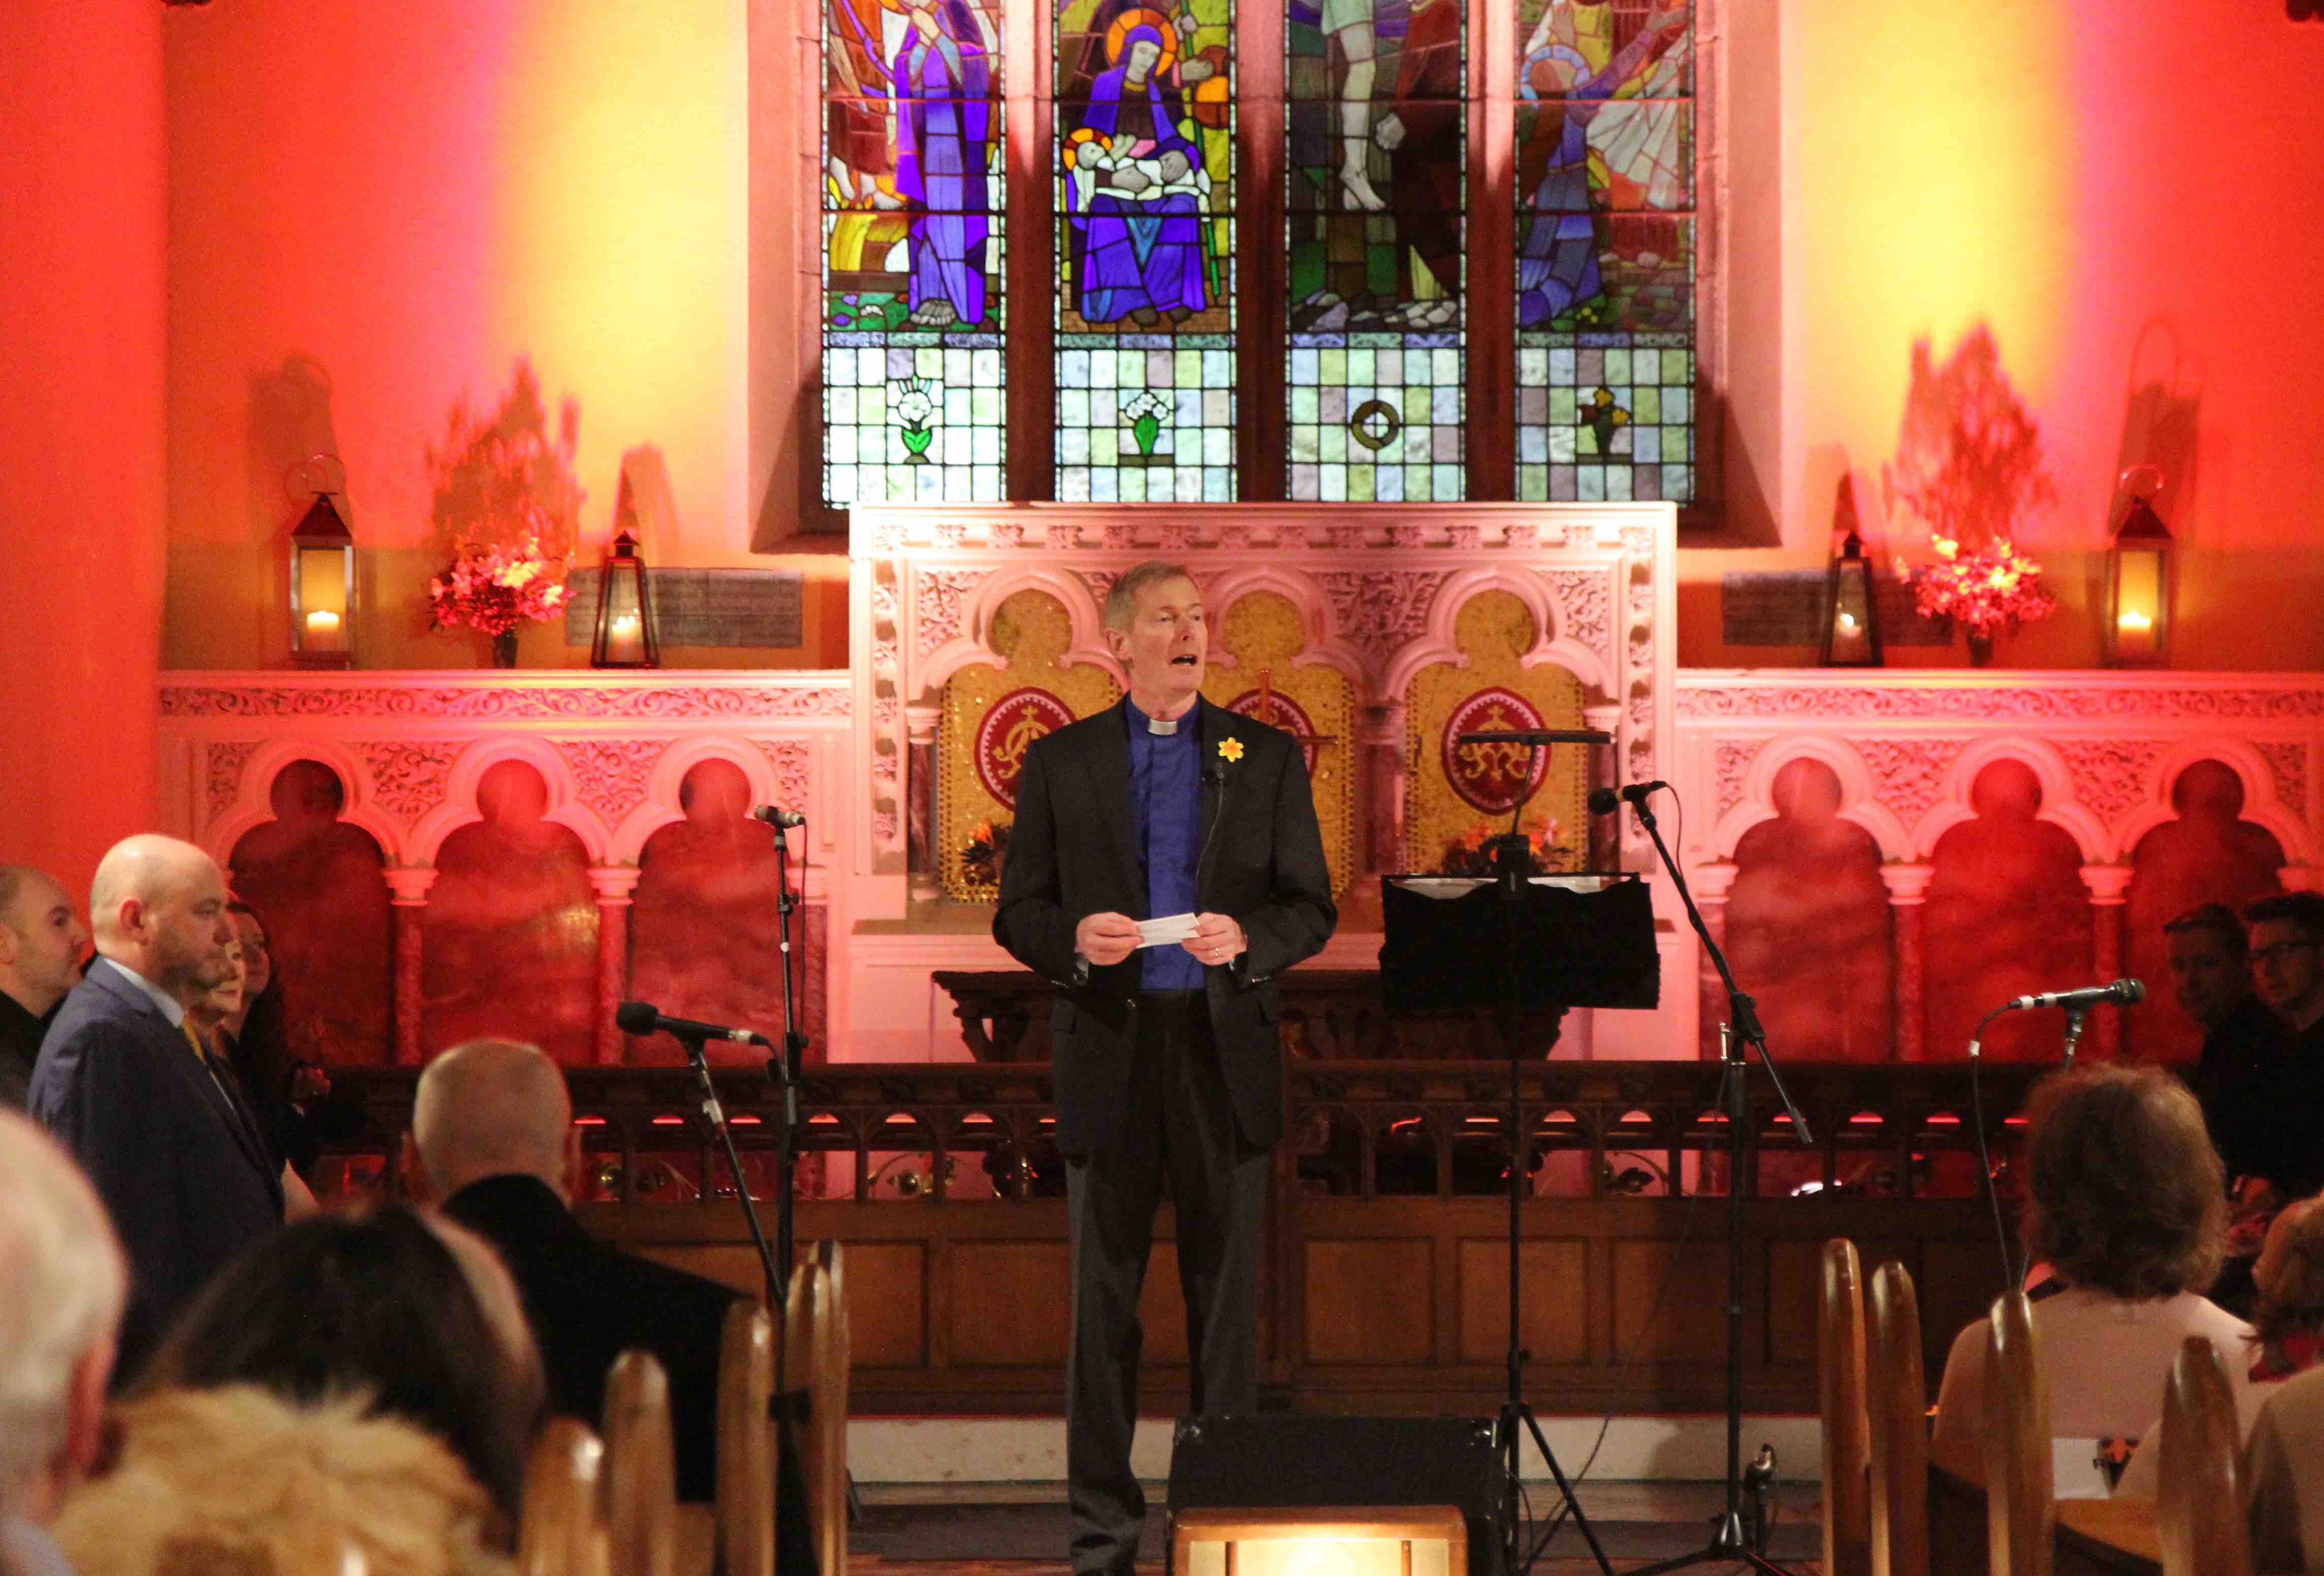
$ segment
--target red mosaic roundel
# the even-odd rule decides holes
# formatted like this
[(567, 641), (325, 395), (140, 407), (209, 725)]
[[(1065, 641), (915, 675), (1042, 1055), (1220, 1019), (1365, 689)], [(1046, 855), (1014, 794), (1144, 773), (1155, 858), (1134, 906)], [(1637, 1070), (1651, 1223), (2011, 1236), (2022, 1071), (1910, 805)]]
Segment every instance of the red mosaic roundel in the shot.
[(976, 732), (973, 756), (975, 770), (985, 791), (1012, 812), (1016, 807), (1016, 790), (1023, 770), (1026, 752), (1035, 741), (1074, 721), (1074, 714), (1056, 698), (1044, 690), (1025, 687), (1007, 693), (991, 706)]
[[(1296, 701), (1277, 691), (1267, 696), (1268, 705), (1262, 706), (1261, 691), (1253, 688), (1232, 699), (1225, 709), (1281, 729), (1301, 738), (1318, 737), (1319, 732), (1309, 715)], [(1313, 774), (1319, 751), (1319, 746), (1303, 746), (1307, 769)]]
[[(1538, 789), (1548, 770), (1548, 751), (1514, 744), (1457, 744), (1457, 737), (1465, 732), (1507, 729), (1539, 729), (1547, 726), (1540, 711), (1526, 698), (1507, 688), (1494, 687), (1477, 691), (1454, 709), (1445, 727), (1440, 746), (1443, 770), (1452, 788), (1468, 804), (1488, 814), (1509, 812)], [(1528, 754), (1531, 757), (1530, 781), (1526, 773)]]

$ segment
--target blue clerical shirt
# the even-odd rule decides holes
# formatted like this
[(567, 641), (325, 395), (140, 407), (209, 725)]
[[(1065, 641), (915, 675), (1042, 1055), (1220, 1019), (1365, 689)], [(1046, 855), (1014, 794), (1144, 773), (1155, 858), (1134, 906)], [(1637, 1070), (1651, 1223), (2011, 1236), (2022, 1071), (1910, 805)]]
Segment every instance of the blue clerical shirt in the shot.
[[(1148, 729), (1149, 719), (1132, 701), (1124, 700), (1130, 758), (1130, 797), (1136, 838), (1144, 866), (1148, 896), (1147, 919), (1195, 912), (1201, 766), (1196, 707), (1180, 718), (1175, 733), (1157, 734)], [(1202, 989), (1204, 966), (1176, 942), (1144, 950), (1140, 982), (1147, 990)]]

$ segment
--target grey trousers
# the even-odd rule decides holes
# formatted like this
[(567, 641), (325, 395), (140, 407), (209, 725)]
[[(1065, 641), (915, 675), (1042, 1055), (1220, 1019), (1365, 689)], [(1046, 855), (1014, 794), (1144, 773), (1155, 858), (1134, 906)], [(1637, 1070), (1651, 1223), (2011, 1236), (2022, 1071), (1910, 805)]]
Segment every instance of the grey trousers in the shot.
[(1130, 1459), (1142, 1336), (1138, 1307), (1165, 1182), (1174, 1209), (1181, 1283), (1187, 1312), (1193, 1414), (1246, 1414), (1257, 1410), (1257, 1263), (1268, 1173), (1268, 1154), (1240, 1141), (1203, 997), (1189, 993), (1140, 997), (1135, 1061), (1121, 1127), (1107, 1150), (1067, 1162), (1074, 1283), (1068, 1386), (1067, 1446), (1072, 1565), (1077, 1576), (1129, 1576), (1147, 1508)]

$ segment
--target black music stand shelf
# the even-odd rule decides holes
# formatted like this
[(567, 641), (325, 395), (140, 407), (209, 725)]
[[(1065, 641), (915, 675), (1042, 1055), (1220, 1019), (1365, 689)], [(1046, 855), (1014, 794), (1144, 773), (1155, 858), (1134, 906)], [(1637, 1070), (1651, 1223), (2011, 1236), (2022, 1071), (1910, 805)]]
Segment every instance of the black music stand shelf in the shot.
[(1521, 1346), (1520, 1213), (1531, 1144), (1521, 1101), (1519, 1024), (1524, 1013), (1578, 1006), (1651, 1009), (1659, 1005), (1659, 966), (1650, 890), (1645, 882), (1628, 875), (1531, 876), (1523, 872), (1523, 838), (1512, 837), (1497, 846), (1494, 877), (1383, 876), (1384, 933), (1380, 959), (1382, 998), (1389, 1017), (1494, 1011), (1508, 1061), (1507, 1205), (1508, 1339), (1505, 1397), (1496, 1424), (1501, 1474), (1501, 1570), (1508, 1576), (1523, 1576), (1531, 1565), (1522, 1525), (1521, 1442), (1531, 1436), (1601, 1572), (1611, 1576), (1610, 1563), (1524, 1395), (1524, 1368), (1532, 1355)]

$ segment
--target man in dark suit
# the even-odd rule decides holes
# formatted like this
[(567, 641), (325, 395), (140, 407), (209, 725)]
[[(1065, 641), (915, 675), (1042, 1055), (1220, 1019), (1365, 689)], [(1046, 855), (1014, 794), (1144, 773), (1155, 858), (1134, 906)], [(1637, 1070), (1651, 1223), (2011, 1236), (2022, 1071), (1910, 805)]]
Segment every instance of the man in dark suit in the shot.
[(408, 1191), (491, 1242), (515, 1279), (540, 1352), (555, 1412), (601, 1428), (607, 1369), (621, 1351), (634, 1348), (650, 1351), (665, 1369), (669, 1389), (678, 1497), (695, 1502), (715, 1497), (717, 1376), (724, 1321), (738, 1293), (721, 1284), (618, 1252), (590, 1236), (568, 1211), (580, 1165), (578, 1136), (562, 1072), (538, 1047), (508, 1042), (477, 1040), (443, 1052), (421, 1073), (401, 1164)]
[(80, 965), (89, 937), (65, 887), (45, 873), (29, 867), (0, 865), (0, 1106), (25, 1109), (32, 1069), (47, 1028), (63, 999), (80, 978)]
[(98, 864), (90, 904), (98, 957), (65, 1000), (45, 1038), (30, 1089), (29, 1113), (72, 1151), (94, 1182), (123, 1241), (132, 1270), (132, 1294), (122, 1323), (117, 1377), (133, 1378), (171, 1319), (219, 1267), (281, 1223), (283, 1201), (280, 1177), (228, 1070), (214, 1064), (186, 1028), (186, 1004), (231, 978), (235, 936), (222, 872), (209, 856), (189, 843), (143, 834), (116, 844)]
[[(1130, 1458), (1137, 1411), (1138, 1303), (1167, 1176), (1187, 1311), (1193, 1413), (1222, 1416), (1255, 1411), (1257, 1256), (1270, 1148), (1283, 1126), (1277, 975), (1323, 946), (1337, 918), (1303, 753), (1292, 737), (1201, 700), (1209, 635), (1200, 590), (1181, 566), (1147, 562), (1122, 575), (1105, 603), (1106, 640), (1130, 681), (1124, 702), (1037, 741), (1026, 754), (993, 933), (1008, 951), (1060, 987), (1052, 1019), (1057, 1143), (1065, 1158), (1074, 1287), (1068, 1374), (1068, 1468), (1073, 1566), (1079, 1576), (1129, 1576), (1146, 1507)], [(1174, 930), (1141, 936), (1139, 921), (1176, 920)]]

